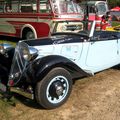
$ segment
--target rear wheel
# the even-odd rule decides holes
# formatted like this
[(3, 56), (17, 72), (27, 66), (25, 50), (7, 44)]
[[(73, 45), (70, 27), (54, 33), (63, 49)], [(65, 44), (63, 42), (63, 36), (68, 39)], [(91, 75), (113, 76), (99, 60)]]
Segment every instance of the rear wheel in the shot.
[(45, 108), (50, 109), (58, 107), (64, 103), (65, 103), (69, 96), (71, 92), (72, 88), (72, 81), (70, 73), (66, 70), (62, 68), (55, 68), (53, 69), (44, 77), (42, 81), (38, 82), (35, 89), (35, 97), (38, 103), (44, 107)]
[(27, 31), (29, 32), (26, 32), (25, 38), (28, 39), (34, 39), (35, 37), (34, 33), (31, 31)]
[(24, 28), (24, 30), (22, 32), (22, 39), (35, 39), (35, 35), (33, 31), (29, 28)]

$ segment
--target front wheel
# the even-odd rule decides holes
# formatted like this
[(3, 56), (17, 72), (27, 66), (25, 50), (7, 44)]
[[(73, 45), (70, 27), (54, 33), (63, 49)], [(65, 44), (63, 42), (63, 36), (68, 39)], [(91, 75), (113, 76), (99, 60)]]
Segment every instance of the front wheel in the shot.
[(62, 68), (55, 68), (53, 69), (44, 77), (42, 81), (38, 82), (35, 89), (35, 97), (38, 103), (44, 107), (44, 108), (51, 109), (58, 107), (64, 103), (65, 103), (69, 96), (71, 92), (72, 88), (72, 81), (70, 73), (66, 70)]

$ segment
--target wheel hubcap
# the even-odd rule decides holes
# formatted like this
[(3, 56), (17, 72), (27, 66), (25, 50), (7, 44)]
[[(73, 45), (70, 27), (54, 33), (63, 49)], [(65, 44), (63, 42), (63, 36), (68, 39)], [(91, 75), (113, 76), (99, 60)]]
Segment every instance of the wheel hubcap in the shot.
[(26, 35), (26, 39), (31, 39), (35, 38), (34, 33), (30, 31), (30, 33), (29, 31)]
[(69, 86), (67, 78), (66, 78), (63, 76), (58, 76), (54, 78), (50, 81), (50, 82), (47, 87), (46, 94), (48, 101), (54, 104), (56, 104), (62, 101), (62, 99), (63, 101), (66, 96), (68, 92), (69, 88)]
[(56, 86), (56, 93), (58, 96), (62, 95), (64, 89), (63, 86)]

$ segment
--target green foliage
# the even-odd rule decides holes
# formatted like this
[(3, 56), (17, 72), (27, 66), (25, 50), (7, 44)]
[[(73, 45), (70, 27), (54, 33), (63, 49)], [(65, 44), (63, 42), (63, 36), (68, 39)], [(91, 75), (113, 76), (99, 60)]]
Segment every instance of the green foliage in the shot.
[(116, 26), (120, 25), (120, 22), (114, 21), (112, 21), (112, 26)]
[(6, 104), (8, 103), (1, 100), (0, 101), (0, 118), (2, 118), (4, 120), (9, 120), (10, 116), (9, 109), (10, 105), (8, 104)]
[(108, 0), (108, 4), (109, 4), (111, 8), (116, 6), (120, 6), (120, 0)]
[(16, 43), (11, 41), (4, 40), (0, 40), (0, 44), (5, 43), (7, 43), (13, 46), (14, 48), (16, 45)]
[[(116, 6), (120, 6), (120, 0), (107, 0), (110, 7), (111, 8)], [(90, 1), (88, 0), (76, 0), (80, 2), (83, 1)], [(94, 0), (96, 1), (98, 0)], [(102, 1), (103, 0), (101, 0), (101, 1)], [(105, 1), (106, 0), (104, 0), (104, 1)]]

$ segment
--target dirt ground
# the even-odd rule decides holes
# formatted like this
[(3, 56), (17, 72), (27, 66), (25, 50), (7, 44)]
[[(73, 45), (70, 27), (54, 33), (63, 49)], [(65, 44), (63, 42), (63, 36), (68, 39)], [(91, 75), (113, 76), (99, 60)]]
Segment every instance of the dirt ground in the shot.
[(40, 107), (32, 101), (28, 99), (25, 99), (25, 97), (19, 95), (15, 95), (19, 102), (17, 102), (15, 107), (9, 107), (9, 115), (6, 119), (3, 115), (1, 120), (5, 119), (10, 120), (120, 120), (120, 69), (114, 68), (101, 72), (96, 74), (95, 76), (87, 78), (84, 78), (75, 82), (73, 86), (72, 94), (71, 95), (67, 102), (62, 106), (56, 109), (52, 110), (46, 110)]

